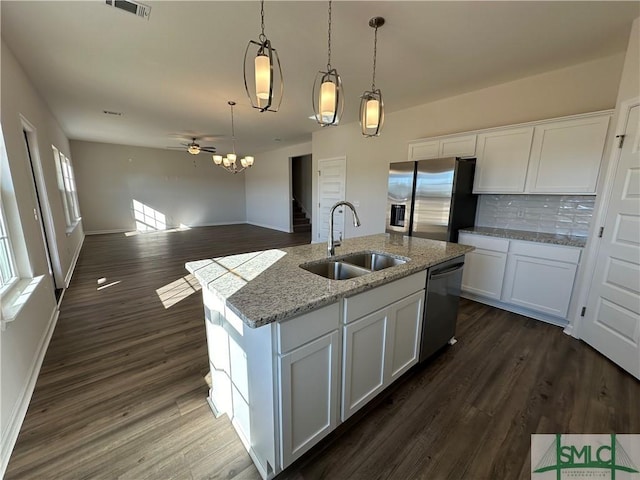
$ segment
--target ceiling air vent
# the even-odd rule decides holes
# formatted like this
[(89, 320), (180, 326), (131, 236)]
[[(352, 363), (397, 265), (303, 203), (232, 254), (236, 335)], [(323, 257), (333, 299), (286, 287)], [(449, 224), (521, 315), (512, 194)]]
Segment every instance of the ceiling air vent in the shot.
[(126, 12), (131, 13), (141, 18), (149, 19), (151, 7), (134, 1), (128, 0), (105, 0), (105, 3), (109, 6), (122, 10)]

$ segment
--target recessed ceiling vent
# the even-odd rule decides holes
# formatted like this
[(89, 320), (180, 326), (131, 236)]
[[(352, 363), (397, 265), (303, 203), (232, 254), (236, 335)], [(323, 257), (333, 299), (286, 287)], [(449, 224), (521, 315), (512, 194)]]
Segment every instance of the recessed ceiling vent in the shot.
[(128, 0), (105, 0), (105, 3), (109, 6), (122, 10), (126, 12), (131, 13), (141, 18), (149, 19), (151, 7), (134, 1)]

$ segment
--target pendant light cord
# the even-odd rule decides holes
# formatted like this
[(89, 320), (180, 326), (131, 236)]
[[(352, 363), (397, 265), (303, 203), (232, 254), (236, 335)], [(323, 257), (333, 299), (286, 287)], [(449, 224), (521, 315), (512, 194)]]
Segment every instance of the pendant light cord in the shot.
[(264, 0), (261, 0), (261, 33), (259, 37), (260, 40), (263, 44), (266, 39), (265, 32), (264, 11)]
[(331, 70), (331, 47), (332, 13), (332, 2), (333, 1), (329, 0), (328, 17), (328, 56), (327, 71)]
[(233, 154), (235, 154), (236, 153), (235, 148), (235, 137), (234, 118), (234, 109), (233, 111), (234, 104), (230, 102), (231, 114), (232, 135), (232, 142)]
[(374, 35), (374, 47), (373, 62), (373, 66), (372, 87), (372, 91), (375, 91), (375, 83), (376, 69), (377, 47), (377, 34), (378, 28), (376, 25)]

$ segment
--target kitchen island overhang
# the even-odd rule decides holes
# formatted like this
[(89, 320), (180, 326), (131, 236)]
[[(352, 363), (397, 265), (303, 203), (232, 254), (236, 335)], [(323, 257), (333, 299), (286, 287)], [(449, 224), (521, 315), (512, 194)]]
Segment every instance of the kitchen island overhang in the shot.
[[(426, 276), (429, 267), (463, 255), (474, 248), (468, 246), (391, 234), (380, 234), (345, 240), (332, 259), (338, 260), (352, 253), (375, 252), (406, 259), (406, 263), (345, 280), (331, 280), (305, 270), (300, 265), (326, 260), (326, 244), (316, 244), (255, 252), (186, 263), (186, 267), (202, 285), (212, 385), (208, 399), (216, 416), (227, 414), (263, 478), (272, 478), (303, 454), (364, 404), (417, 362)], [(376, 380), (361, 388), (360, 375)], [(370, 364), (380, 371), (361, 372)]]

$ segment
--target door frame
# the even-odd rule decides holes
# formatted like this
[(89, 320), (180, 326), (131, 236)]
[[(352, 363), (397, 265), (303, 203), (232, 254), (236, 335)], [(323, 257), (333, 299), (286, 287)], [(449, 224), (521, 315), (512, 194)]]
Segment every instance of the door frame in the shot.
[(51, 274), (55, 289), (65, 289), (65, 280), (59, 255), (58, 243), (56, 237), (55, 223), (54, 221), (50, 203), (50, 197), (48, 193), (39, 148), (37, 130), (23, 115), (19, 115), (22, 129), (26, 134), (24, 141), (29, 143), (25, 147), (25, 153), (30, 164), (29, 167), (32, 171), (34, 199), (40, 211), (39, 221), (44, 237), (44, 244), (45, 254), (49, 260), (49, 264), (52, 269)]
[(606, 173), (603, 177), (601, 185), (597, 190), (596, 205), (586, 246), (583, 252), (581, 264), (582, 268), (577, 281), (578, 294), (570, 309), (570, 322), (564, 331), (576, 338), (582, 338), (580, 333), (584, 318), (581, 314), (582, 308), (586, 307), (593, 284), (597, 260), (602, 240), (596, 233), (604, 222), (613, 192), (613, 182), (619, 165), (622, 149), (617, 147), (615, 140), (617, 136), (624, 135), (631, 109), (640, 105), (640, 97), (635, 97), (621, 102), (616, 115), (615, 128), (611, 132), (607, 141), (609, 145), (608, 149)]
[[(322, 163), (332, 161), (340, 161), (344, 163), (344, 201), (347, 197), (346, 187), (347, 189), (347, 159), (344, 155), (342, 156), (318, 159), (315, 170), (318, 174), (317, 177), (314, 173), (316, 184), (314, 190), (316, 194), (315, 203), (313, 210), (315, 214), (312, 220), (312, 239), (311, 243), (324, 243), (326, 240), (319, 241), (317, 237), (318, 235), (318, 229), (321, 223), (320, 188), (320, 183), (319, 179)], [(344, 232), (346, 214), (343, 217), (342, 231)]]

